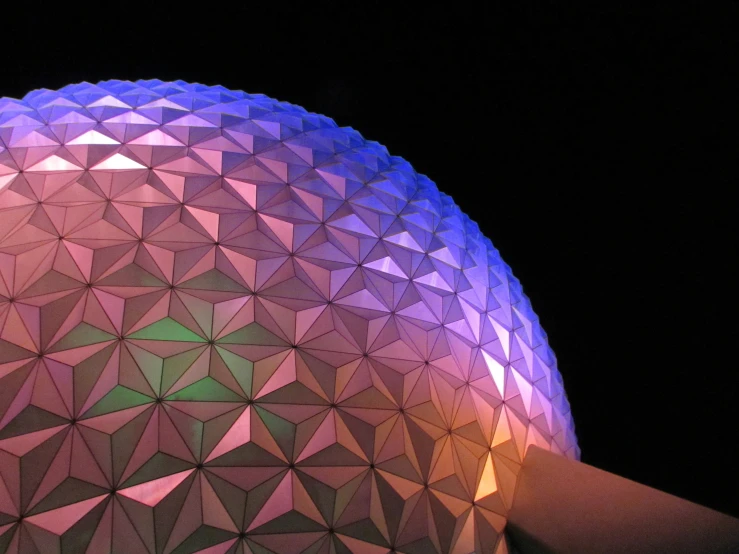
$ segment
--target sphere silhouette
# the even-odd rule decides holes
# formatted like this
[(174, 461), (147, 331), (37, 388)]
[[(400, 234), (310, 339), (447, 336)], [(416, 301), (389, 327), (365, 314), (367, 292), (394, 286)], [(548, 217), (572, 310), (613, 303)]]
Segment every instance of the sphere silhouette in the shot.
[(255, 553), (506, 552), (505, 526), (525, 448), (535, 445), (572, 458), (579, 457), (573, 422), (555, 358), (526, 295), (491, 243), (450, 198), (403, 159), (328, 118), (264, 96), (195, 84), (151, 80), (82, 83), (0, 102), (0, 553)]

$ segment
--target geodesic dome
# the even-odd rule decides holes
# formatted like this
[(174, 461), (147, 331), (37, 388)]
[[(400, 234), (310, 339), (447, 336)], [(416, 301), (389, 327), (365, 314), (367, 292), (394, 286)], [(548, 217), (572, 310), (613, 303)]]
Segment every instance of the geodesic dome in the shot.
[(553, 353), (518, 281), (474, 223), (424, 175), (353, 130), (289, 104), (224, 88), (154, 81), (73, 84), (58, 91), (38, 90), (21, 99), (0, 101), (0, 553), (357, 553), (505, 552), (504, 528), (524, 450), (531, 443), (575, 459), (579, 454), (570, 413)]

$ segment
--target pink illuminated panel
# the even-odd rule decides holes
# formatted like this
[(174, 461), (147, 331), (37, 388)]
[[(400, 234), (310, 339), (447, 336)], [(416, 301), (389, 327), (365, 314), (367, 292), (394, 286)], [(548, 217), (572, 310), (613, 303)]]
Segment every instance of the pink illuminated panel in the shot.
[(109, 81), (30, 93), (24, 100), (0, 99), (0, 553), (184, 553), (507, 552), (502, 536), (524, 450), (532, 444), (571, 458), (579, 457), (571, 415), (553, 354), (523, 291), (492, 245), (450, 199), (403, 160), (327, 118), (263, 96), (183, 83)]

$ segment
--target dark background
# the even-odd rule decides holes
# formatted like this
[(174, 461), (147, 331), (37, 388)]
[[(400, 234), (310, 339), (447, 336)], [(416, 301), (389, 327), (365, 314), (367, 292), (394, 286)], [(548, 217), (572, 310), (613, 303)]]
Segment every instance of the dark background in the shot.
[(676, 5), (629, 10), (615, 7), (565, 8), (549, 1), (482, 10), (461, 1), (415, 10), (377, 2), (287, 3), (270, 6), (203, 2), (201, 6), (112, 3), (87, 11), (76, 5), (26, 4), (21, 14), (3, 10), (0, 95), (19, 97), (35, 87), (57, 88), (72, 82), (141, 78), (180, 79), (263, 93), (324, 113), (382, 143), (436, 181), (484, 229), (523, 283), (557, 354), (575, 418), (584, 462), (739, 517), (739, 465), (733, 455), (738, 443), (736, 398), (739, 391), (739, 287), (736, 185), (739, 32), (739, 5), (717, 3), (696, 11)]

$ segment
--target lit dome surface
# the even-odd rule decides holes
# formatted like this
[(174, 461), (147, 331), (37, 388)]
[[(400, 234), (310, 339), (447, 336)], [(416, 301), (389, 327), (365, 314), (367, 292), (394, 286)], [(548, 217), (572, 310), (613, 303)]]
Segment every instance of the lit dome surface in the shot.
[(574, 459), (579, 457), (572, 419), (555, 358), (526, 296), (495, 248), (454, 202), (407, 162), (330, 119), (266, 97), (195, 84), (149, 81), (70, 85), (58, 91), (37, 90), (20, 100), (0, 100), (0, 553), (256, 553), (507, 552), (503, 532), (524, 450), (533, 444)]

